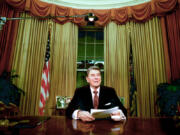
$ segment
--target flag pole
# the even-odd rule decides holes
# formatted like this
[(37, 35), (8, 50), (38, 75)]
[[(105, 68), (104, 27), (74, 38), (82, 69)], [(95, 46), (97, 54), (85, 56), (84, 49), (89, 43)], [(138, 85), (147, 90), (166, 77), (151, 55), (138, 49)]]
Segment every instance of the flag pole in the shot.
[(48, 37), (46, 47), (45, 57), (43, 70), (42, 72), (41, 87), (40, 99), (39, 106), (39, 113), (42, 117), (45, 113), (46, 116), (48, 111), (47, 106), (47, 102), (49, 98), (50, 86), (50, 61), (49, 63), (50, 56), (50, 52), (51, 36), (52, 22), (48, 22)]

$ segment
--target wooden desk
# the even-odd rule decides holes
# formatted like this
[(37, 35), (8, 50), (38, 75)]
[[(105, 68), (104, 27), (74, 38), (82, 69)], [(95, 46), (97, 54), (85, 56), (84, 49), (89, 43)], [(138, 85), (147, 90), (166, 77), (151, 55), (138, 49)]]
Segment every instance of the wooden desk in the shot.
[(52, 109), (52, 115), (55, 116), (65, 116), (65, 114), (66, 108), (61, 108), (60, 108), (53, 107), (49, 109)]
[[(72, 120), (67, 118), (63, 116), (56, 116), (52, 117), (48, 120), (43, 122), (43, 120), (41, 117), (26, 117), (16, 118), (16, 120), (28, 119), (30, 120), (29, 124), (29, 128), (28, 126), (12, 128), (0, 128), (0, 134), (4, 134), (31, 135), (85, 135), (83, 134), (90, 135), (141, 135), (179, 135), (180, 131), (180, 127), (176, 127), (175, 122), (170, 118), (157, 118), (147, 119), (133, 118), (129, 118), (126, 124), (124, 125), (120, 122), (116, 122), (109, 120), (97, 120), (92, 122), (86, 123), (83, 122), (79, 120)], [(41, 118), (40, 122), (38, 122), (40, 118)]]
[(55, 108), (55, 113), (54, 111), (53, 115), (60, 116), (65, 116), (65, 114), (66, 108), (58, 108), (60, 109)]

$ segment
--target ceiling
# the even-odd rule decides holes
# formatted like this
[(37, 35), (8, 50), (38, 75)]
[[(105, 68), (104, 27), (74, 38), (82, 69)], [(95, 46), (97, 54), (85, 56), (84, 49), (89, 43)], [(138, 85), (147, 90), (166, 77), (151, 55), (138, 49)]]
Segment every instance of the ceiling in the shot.
[(68, 7), (69, 7), (80, 9), (105, 9), (118, 8), (128, 6), (136, 5), (147, 2), (152, 1), (150, 0), (40, 0), (48, 3), (50, 3), (63, 6)]

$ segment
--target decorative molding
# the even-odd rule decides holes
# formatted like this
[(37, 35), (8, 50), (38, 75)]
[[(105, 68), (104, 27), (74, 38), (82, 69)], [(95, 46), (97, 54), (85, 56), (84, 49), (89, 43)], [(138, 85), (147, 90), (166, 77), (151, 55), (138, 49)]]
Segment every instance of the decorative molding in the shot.
[(127, 6), (132, 6), (148, 2), (152, 1), (150, 0), (97, 0), (99, 1), (95, 0), (86, 0), (88, 1), (82, 0), (41, 0), (41, 1), (54, 4), (62, 6), (75, 8), (82, 9), (106, 9), (119, 8)]

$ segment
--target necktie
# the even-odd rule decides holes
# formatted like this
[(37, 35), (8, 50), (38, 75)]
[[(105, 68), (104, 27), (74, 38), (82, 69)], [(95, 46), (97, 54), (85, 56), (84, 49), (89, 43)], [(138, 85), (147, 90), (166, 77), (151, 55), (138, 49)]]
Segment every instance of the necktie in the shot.
[(99, 92), (96, 90), (93, 91), (94, 95), (94, 103), (93, 101), (94, 105), (94, 108), (97, 109), (98, 107), (98, 99), (99, 101), (97, 93)]

